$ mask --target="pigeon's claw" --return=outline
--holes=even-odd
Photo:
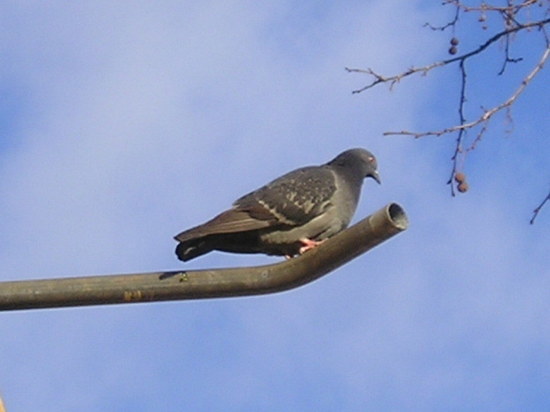
[[[314,248],[320,244],[324,242],[324,240],[318,241],[313,240],[306,238],[301,238],[300,241],[303,245],[299,250],[299,254],[302,254],[309,250]]]

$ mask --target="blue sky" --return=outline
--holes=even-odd
[[[466,165],[471,191],[452,199],[447,185],[453,137],[417,140],[382,136],[383,131],[401,129],[424,130],[456,121],[456,69],[403,82],[390,93],[384,86],[361,95],[351,95],[367,78],[344,72],[344,67],[372,67],[386,74],[447,57],[449,35],[435,35],[421,26],[427,21],[443,24],[452,12],[435,1],[340,2],[283,1],[261,6],[256,2],[69,2],[4,2],[0,8],[1,39],[0,92],[0,266],[1,280],[10,280],[265,264],[277,258],[214,253],[184,265],[175,259],[173,235],[220,212],[239,196],[292,169],[325,162],[349,147],[365,147],[377,154],[383,185],[367,181],[355,221],[394,200],[403,205],[411,221],[409,230],[311,285],[280,294],[258,297],[1,313],[0,329],[0,393],[9,411],[351,410],[547,410],[550,405],[550,331],[549,208],[543,209],[535,226],[528,225],[531,211],[547,193],[549,178],[547,133],[550,123],[544,103],[550,91],[549,72],[542,73],[515,106],[513,134],[500,116],[496,118],[479,148],[468,157]],[[481,80],[482,100],[473,100],[472,112],[510,94],[503,80]],[[541,48],[520,37],[517,43],[527,60],[509,70],[516,81],[529,71]],[[500,65],[497,51],[485,62],[472,63],[472,80]],[[477,44],[475,27],[458,32],[462,48]]]

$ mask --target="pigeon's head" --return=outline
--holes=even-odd
[[[361,173],[363,178],[370,177],[380,184],[381,182],[377,167],[377,161],[375,156],[370,152],[364,149],[357,148],[345,151],[329,162],[329,165],[335,165],[352,169]]]

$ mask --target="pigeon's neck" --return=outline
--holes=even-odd
[[[356,203],[359,199],[364,178],[362,171],[356,168],[352,168],[344,166],[334,166],[338,169],[337,173],[345,184],[344,190],[348,191],[348,192],[351,197],[353,202]]]
[[[354,184],[361,183],[365,177],[361,168],[357,168],[351,167],[344,165],[335,165],[333,167],[338,169],[338,173],[346,178],[347,181]]]

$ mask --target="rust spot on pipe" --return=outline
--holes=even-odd
[[[143,297],[142,291],[138,290],[132,290],[130,291],[124,291],[123,296],[123,300],[126,302],[132,302],[141,301]]]

